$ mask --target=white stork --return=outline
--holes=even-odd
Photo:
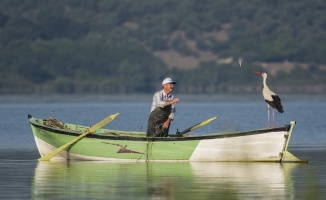
[[[282,106],[280,97],[272,91],[269,88],[266,83],[267,75],[266,73],[258,72],[253,71],[255,73],[262,76],[263,78],[263,87],[262,94],[264,99],[267,104],[268,110],[268,127],[270,127],[269,123],[270,119],[270,107],[274,108],[273,109],[273,115],[272,113],[273,119],[273,124],[275,128],[276,126],[275,127],[274,114],[274,110],[275,108],[278,112],[283,113],[283,106]]]

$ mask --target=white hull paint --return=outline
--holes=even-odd
[[[256,161],[275,161],[280,160],[280,154],[282,149],[284,145],[284,136],[287,132],[273,132],[266,134],[260,134],[237,137],[232,137],[215,139],[211,140],[202,140],[198,145],[191,157],[189,161],[249,161],[247,160]]]

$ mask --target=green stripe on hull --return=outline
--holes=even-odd
[[[101,157],[105,158],[120,159],[128,159],[151,160],[188,160],[197,146],[200,140],[178,141],[143,141],[121,140],[110,140],[106,139],[90,138],[86,137],[81,140],[67,148],[66,151],[77,154],[88,156]],[[41,130],[36,128],[32,126],[33,132],[35,136],[49,144],[55,147],[59,147],[67,142],[72,140],[75,136],[53,133],[45,130]]]
[[[179,141],[167,142],[165,141],[149,142],[148,149],[148,159],[151,160],[189,160],[193,152],[197,146],[199,142],[199,140],[195,140],[193,141]]]

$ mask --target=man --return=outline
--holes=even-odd
[[[168,135],[170,124],[173,119],[174,119],[175,111],[175,103],[179,102],[179,98],[174,98],[172,94],[171,93],[173,90],[176,83],[170,78],[165,78],[162,82],[162,90],[159,91],[154,94],[151,108],[151,112],[148,120],[147,131],[147,137],[167,137]]]

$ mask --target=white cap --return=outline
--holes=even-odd
[[[177,83],[171,80],[173,79],[169,78],[165,78],[162,82],[162,85],[170,83],[175,84]]]

